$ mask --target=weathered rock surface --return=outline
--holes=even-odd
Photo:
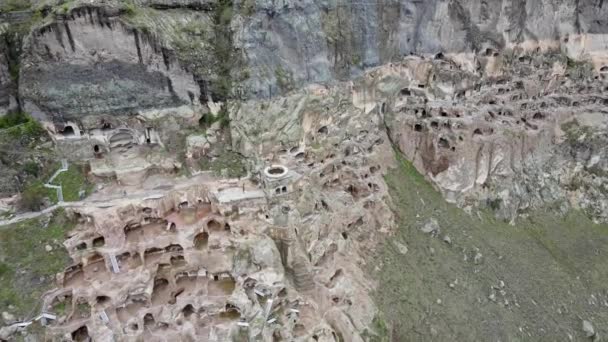
[[[237,42],[248,54],[248,61],[252,76],[248,88],[258,95],[269,96],[273,88],[281,88],[281,78],[291,80],[298,84],[309,82],[325,82],[338,78],[344,79],[360,73],[363,69],[387,63],[402,55],[446,52],[481,52],[488,48],[499,50],[515,45],[524,44],[531,48],[557,45],[571,35],[570,44],[577,53],[591,45],[602,44],[600,36],[608,31],[605,19],[608,9],[600,3],[590,2],[583,4],[576,1],[449,1],[382,1],[378,2],[354,1],[331,2],[308,0],[304,1],[285,1],[280,6],[270,1],[257,1],[254,14],[243,19]],[[274,77],[266,75],[269,69],[280,70]],[[577,37],[588,32],[589,36]]]
[[[437,186],[448,200],[464,205],[474,202],[486,204],[504,218],[513,219],[531,209],[552,204],[564,211],[571,207],[580,208],[599,221],[606,221],[608,204],[606,151],[603,147],[608,126],[606,111],[608,99],[605,95],[608,75],[600,71],[604,64],[574,64],[562,53],[537,55],[517,50],[493,55],[476,57],[471,61],[484,67],[480,72],[469,71],[458,56],[436,58],[432,60],[411,57],[400,63],[373,71],[368,80],[369,86],[355,90],[357,98],[366,98],[367,106],[382,106],[386,126],[394,142],[415,166]]]
[[[144,1],[134,11],[125,9],[120,2],[110,1],[100,7],[78,7],[78,3],[69,12],[34,30],[23,58],[21,94],[29,111],[51,114],[60,112],[67,117],[89,113],[131,112],[138,108],[164,107],[205,102],[210,91],[229,78],[240,79],[241,70],[247,74],[233,90],[238,94],[260,97],[270,97],[305,84],[347,79],[370,67],[381,65],[408,54],[499,51],[516,46],[523,46],[530,50],[562,46],[574,58],[606,47],[603,38],[608,25],[604,25],[608,9],[594,2],[582,4],[576,1],[515,2],[509,1],[468,1],[436,2],[384,1],[377,3],[343,1],[335,3],[308,0],[277,3],[269,1],[235,1],[233,9],[215,1]],[[215,52],[213,36],[219,37],[218,23],[211,23],[214,13],[223,13],[230,21],[220,23],[227,26],[232,37],[228,42],[232,47]],[[231,48],[243,62],[226,64],[224,60],[234,59]],[[87,2],[87,6],[99,4]],[[235,70],[222,71],[227,67]]]
[[[24,38],[18,85],[9,73],[6,55],[0,53],[0,114],[12,105],[11,94],[19,94],[19,106],[43,122],[62,157],[89,163],[91,178],[102,179],[125,195],[123,204],[82,202],[68,209],[80,222],[64,243],[74,263],[58,276],[57,289],[44,295],[44,310],[60,314],[46,331],[52,338],[71,340],[229,340],[364,341],[386,330],[371,294],[378,286],[368,273],[400,259],[398,272],[421,269],[424,274],[405,285],[389,277],[389,296],[405,287],[425,294],[398,299],[424,311],[424,318],[402,322],[438,338],[447,337],[450,324],[463,314],[434,284],[439,279],[440,287],[456,296],[471,309],[492,313],[492,322],[481,322],[458,337],[540,337],[555,315],[512,332],[499,325],[501,317],[513,321],[539,313],[534,300],[526,301],[526,310],[509,316],[520,301],[495,283],[501,246],[480,233],[457,229],[439,211],[416,223],[418,212],[404,218],[397,213],[385,177],[396,162],[395,148],[448,199],[475,214],[474,207],[490,207],[497,216],[514,222],[535,209],[549,207],[561,213],[579,208],[596,221],[608,221],[608,96],[608,7],[601,2],[557,1],[340,1],[302,0],[214,1],[209,0],[73,1],[63,5],[51,0],[35,2],[43,8]],[[153,179],[177,178],[184,157],[192,162],[227,140],[230,150],[249,161],[248,179],[221,180],[205,172],[205,182],[161,196],[129,197],[125,189],[144,186],[148,180],[156,191],[164,186]],[[538,290],[534,283],[515,283],[536,268],[510,267],[508,282],[519,295]],[[412,243],[404,239],[388,246],[378,244],[406,227],[396,227],[396,220],[413,222]],[[395,249],[402,259],[370,258],[379,246]],[[551,264],[574,278],[576,267],[554,255]],[[445,269],[432,263],[444,259]],[[431,203],[416,203],[422,211]]]
[[[0,116],[5,115],[10,107],[11,103],[11,99],[12,91],[15,89],[12,81],[9,69],[8,57],[6,53],[8,49],[4,41],[0,41],[0,51],[3,51],[0,54]],[[0,32],[2,29],[0,27]]]
[[[310,125],[294,129],[303,140],[297,149],[286,152],[280,144],[264,145],[252,150],[243,145],[243,150],[252,160],[273,159],[255,165],[266,167],[254,173],[255,182],[212,180],[159,198],[125,199],[121,205],[76,207],[71,210],[80,222],[64,244],[74,263],[58,276],[58,289],[45,295],[44,311],[56,312],[66,306],[66,318],[47,327],[47,334],[54,337],[67,336],[75,340],[90,337],[96,340],[141,338],[204,339],[215,341],[272,340],[277,338],[302,341],[312,339],[331,341],[341,336],[349,341],[363,341],[361,336],[375,316],[375,307],[368,293],[373,284],[365,277],[363,251],[373,248],[382,236],[368,231],[387,232],[392,229],[392,213],[382,200],[388,193],[381,179],[384,171],[393,161],[388,139],[378,124],[371,130],[361,130],[360,120],[379,120],[375,115],[361,111],[354,115],[345,115],[352,107],[335,108],[331,115],[336,124],[319,125],[317,121],[309,121]],[[310,119],[322,108],[338,98],[348,99],[349,92],[339,91],[331,97],[305,93],[298,113],[289,120]],[[253,126],[245,126],[239,131],[234,130],[235,142],[257,139],[260,133]],[[338,154],[331,153],[332,145],[338,142],[347,142]],[[241,116],[256,115],[244,107]]]
[[[85,7],[71,11],[70,15],[35,30],[28,41],[22,62],[20,92],[26,110],[41,118],[59,115],[64,121],[92,114],[127,114],[151,108],[177,107],[186,104],[196,105],[199,100],[199,88],[192,76],[179,65],[173,54],[150,35],[128,26],[119,19],[120,11],[102,7]]]

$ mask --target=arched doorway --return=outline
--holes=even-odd
[[[201,250],[206,248],[208,243],[209,234],[206,232],[201,232],[194,237],[194,245],[196,249]]]
[[[63,136],[68,137],[75,136],[75,132],[73,127],[68,125],[69,126],[65,126],[61,133]]]

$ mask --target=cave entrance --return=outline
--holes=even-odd
[[[202,232],[195,236],[194,241],[194,245],[196,249],[201,250],[206,248],[208,243],[209,234],[206,232]]]
[[[96,302],[97,304],[102,306],[109,303],[111,301],[110,297],[103,295],[96,297]]]
[[[207,223],[208,232],[209,231],[221,231],[222,229],[222,225],[217,221],[213,219]]]
[[[151,313],[147,313],[144,317],[143,319],[144,323],[144,327],[149,328],[153,327],[155,325],[155,321],[154,317]]]
[[[71,333],[72,340],[75,341],[82,342],[91,340],[88,331],[86,324],[85,326],[82,326]]]
[[[62,135],[66,137],[70,137],[75,136],[75,132],[73,127],[68,125],[69,126],[65,126],[63,130],[61,132]]]
[[[190,304],[189,304],[182,309],[182,314],[183,312],[184,317],[189,318],[193,313],[194,315],[195,311],[194,307]]]
[[[105,245],[105,238],[102,236],[95,238],[92,243],[93,245],[93,247],[101,247]]]

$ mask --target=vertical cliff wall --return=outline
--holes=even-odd
[[[440,52],[482,52],[489,48],[498,51],[519,45],[532,50],[567,46],[573,57],[579,57],[597,48],[598,43],[587,37],[608,33],[608,10],[602,1],[518,1],[514,0],[474,1],[386,1],[340,1],[305,0],[301,1],[256,1],[254,10],[234,24],[237,45],[244,51],[251,76],[246,84],[253,95],[266,96],[309,82],[326,82],[336,79],[345,79],[360,74],[363,69],[387,63],[407,54],[434,54]],[[578,35],[587,35],[585,39],[577,39]],[[242,0],[238,6],[245,6]]]
[[[12,84],[10,75],[8,59],[6,53],[8,49],[4,41],[0,40],[0,51],[3,51],[0,54],[0,116],[5,115],[9,108],[10,104]]]
[[[94,114],[128,114],[144,109],[174,107],[185,105],[197,105],[199,101],[199,87],[190,72],[181,67],[173,53],[164,47],[159,40],[148,32],[125,24],[120,18],[120,11],[106,8],[85,7],[73,10],[67,15],[33,31],[29,38],[22,63],[20,93],[26,111],[40,117],[49,115],[65,119]]]
[[[82,113],[131,111],[135,108],[164,107],[207,102],[207,91],[218,96],[265,98],[275,96],[309,83],[326,83],[359,75],[367,68],[384,64],[410,54],[430,54],[453,52],[471,52],[484,53],[519,47],[531,50],[563,49],[574,58],[593,57],[593,51],[605,48],[604,36],[608,31],[608,10],[602,1],[549,0],[539,1],[494,0],[458,1],[351,1],[291,0],[279,1],[169,1],[152,0],[134,2],[129,6],[116,1],[93,5],[103,7],[83,7],[78,1],[71,4],[66,13],[53,16],[54,7],[48,10],[47,24],[32,33],[24,59],[22,96],[27,100],[28,109],[35,112]]]

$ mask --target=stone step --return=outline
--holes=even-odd
[[[294,282],[296,287],[299,291],[308,291],[314,289],[315,283],[312,274],[305,263],[300,261],[295,261],[292,267],[292,273],[294,278]]]
[[[304,292],[313,290],[315,287],[315,286],[314,282],[310,282],[308,283],[296,283],[296,289],[299,291]]]
[[[299,279],[295,279],[296,284],[299,285],[314,284],[314,280],[310,277],[306,277],[308,278]]]

